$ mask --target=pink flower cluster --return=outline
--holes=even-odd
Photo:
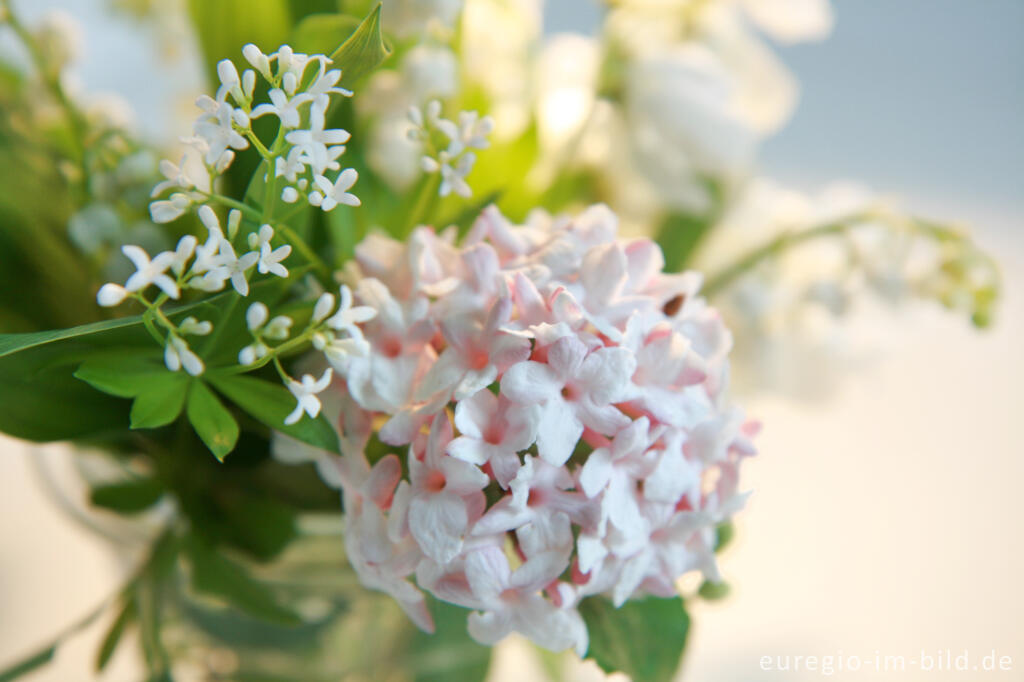
[[[422,591],[471,610],[468,632],[481,643],[495,643],[514,630],[550,650],[587,650],[587,629],[576,607],[587,596],[604,594],[618,606],[634,595],[676,596],[676,579],[692,570],[716,580],[714,528],[743,505],[737,486],[739,463],[754,451],[749,440],[755,428],[725,402],[731,339],[717,312],[697,295],[701,279],[696,273],[664,274],[661,249],[649,239],[617,240],[617,218],[605,206],[595,206],[570,219],[534,214],[524,226],[514,226],[492,207],[483,212],[460,247],[451,232],[417,229],[405,243],[373,235],[356,248],[360,275],[355,297],[378,314],[361,326],[370,351],[339,360],[344,454],[332,462],[344,494],[347,553],[364,584],[391,594],[422,629],[433,629]],[[409,446],[406,463],[392,453],[371,464],[363,453],[372,434],[388,445]]]

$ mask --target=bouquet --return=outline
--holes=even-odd
[[[145,530],[135,569],[122,588],[49,644],[0,675],[6,681],[46,663],[61,643],[99,618],[107,625],[95,668],[102,671],[127,633],[137,633],[148,680],[483,679],[493,645],[516,633],[549,653],[588,658],[638,680],[669,680],[678,668],[689,627],[686,599],[719,598],[726,590],[716,559],[746,498],[739,469],[754,452],[758,425],[733,401],[732,373],[756,387],[759,356],[770,343],[797,344],[809,310],[837,321],[861,296],[931,299],[987,325],[998,294],[997,267],[959,229],[905,213],[865,192],[839,190],[811,199],[750,175],[757,142],[787,118],[796,86],[761,41],[763,33],[785,41],[821,37],[831,24],[828,4],[731,0],[609,3],[599,37],[542,35],[539,5],[527,0],[389,0],[384,4],[222,0],[188,4],[212,84],[170,160],[132,131],[111,101],[75,91],[68,76],[77,40],[70,18],[58,13],[31,27],[3,0],[3,27],[18,39],[31,66],[3,72],[0,297],[0,430],[21,439],[72,443],[95,514],[128,518]]]

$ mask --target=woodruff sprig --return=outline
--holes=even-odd
[[[168,300],[178,300],[187,289],[213,294],[231,287],[240,298],[249,296],[252,271],[288,279],[290,270],[283,263],[295,249],[327,276],[331,271],[286,221],[296,211],[275,219],[273,212],[278,199],[289,204],[301,199],[327,212],[340,205],[360,206],[360,199],[348,191],[359,177],[356,171],[339,163],[351,134],[342,129],[325,129],[326,114],[333,95],[352,96],[352,92],[339,86],[341,69],[328,69],[330,57],[297,53],[285,45],[269,56],[250,43],[242,51],[251,67],[240,74],[230,59],[218,63],[219,87],[214,97],[202,94],[196,102],[202,112],[193,125],[193,135],[182,140],[187,150],[178,164],[164,160],[159,167],[165,179],[154,188],[150,212],[154,222],[168,223],[195,209],[209,236],[201,244],[193,234],[182,237],[174,250],[151,256],[139,246],[127,245],[121,249],[137,270],[124,284],[107,283],[98,292],[97,301],[108,308],[132,298],[146,308],[142,320],[153,339],[164,347],[165,367],[198,377],[206,371],[205,363],[191,347],[185,337],[210,335],[214,322],[192,316],[176,323],[163,309]],[[314,395],[330,382],[329,370],[318,382],[308,375],[298,382],[283,369],[281,355],[312,345],[334,363],[347,353],[359,352],[366,346],[355,323],[372,317],[372,309],[351,307],[351,293],[343,286],[340,307],[334,314],[334,296],[325,293],[315,306],[310,324],[298,335],[289,339],[292,319],[282,315],[270,319],[265,303],[251,304],[246,321],[255,341],[240,351],[237,372],[250,371],[272,362],[299,405],[284,423],[294,424],[305,413],[316,418],[320,404]],[[261,208],[216,192],[216,181],[234,162],[236,152],[251,147],[263,158],[264,197]],[[278,131],[272,143],[261,140],[252,129],[251,120],[270,115],[279,119]],[[266,102],[256,102],[256,81],[261,77],[269,86]],[[229,208],[225,232],[213,204]],[[241,236],[243,222],[254,227]],[[154,287],[160,291],[154,299],[147,292]],[[239,255],[239,244],[249,248]],[[335,180],[326,176],[337,171]]]

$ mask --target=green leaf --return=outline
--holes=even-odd
[[[193,536],[187,544],[186,549],[192,568],[192,585],[199,592],[218,597],[233,606],[255,617],[288,625],[297,625],[302,622],[298,615],[278,603],[269,586],[254,580],[243,567],[219,553],[214,548]]]
[[[129,514],[142,511],[150,507],[158,501],[164,492],[163,485],[155,478],[143,478],[136,480],[100,486],[93,489],[90,496],[91,504],[124,514]]]
[[[211,83],[217,83],[216,65],[221,59],[228,58],[235,62],[237,67],[248,67],[247,63],[242,59],[241,50],[244,45],[251,42],[267,53],[274,51],[287,40],[293,25],[288,0],[189,0],[188,7],[205,63],[205,70]]]
[[[98,354],[82,363],[74,373],[75,377],[84,381],[98,390],[111,395],[124,398],[134,397],[146,391],[152,381],[170,374],[155,348],[145,348],[135,352],[118,350],[109,355]]]
[[[706,580],[702,582],[698,592],[699,596],[704,599],[710,601],[715,601],[723,599],[729,595],[731,591],[730,585],[724,581],[716,583]]]
[[[270,428],[309,444],[334,453],[339,453],[340,449],[337,432],[322,414],[315,419],[305,416],[294,425],[285,425],[284,420],[295,407],[295,399],[289,391],[281,385],[250,376],[234,375],[215,376],[211,374],[208,379],[215,388],[256,419]]]
[[[58,644],[56,643],[30,656],[15,663],[6,669],[0,671],[0,682],[10,682],[17,679],[50,662],[55,655]]]
[[[381,10],[382,6],[379,2],[376,7],[368,14],[349,37],[329,55],[333,61],[332,68],[342,68],[341,86],[350,87],[362,77],[371,72],[390,55],[391,51],[384,42],[381,30]]]
[[[665,259],[666,271],[675,272],[683,270],[702,239],[714,224],[713,216],[703,215],[689,215],[676,213],[666,217],[656,231],[655,239],[662,249]]]
[[[607,598],[591,597],[581,601],[580,610],[591,636],[587,657],[594,659],[605,672],[624,672],[636,682],[670,682],[679,666],[689,629],[689,618],[681,598],[665,599],[653,597],[627,602],[617,610]]]
[[[350,36],[356,31],[361,22],[357,17],[336,13],[309,14],[298,23],[292,33],[291,44],[296,51],[311,54],[331,54]]]
[[[239,435],[239,428],[235,419],[216,396],[203,382],[194,381],[188,393],[187,415],[196,432],[218,460],[222,460],[235,448]]]
[[[409,644],[410,667],[414,672],[414,681],[419,682],[479,682],[485,679],[490,663],[491,649],[476,642],[468,634],[466,626],[466,609],[441,601],[434,601],[432,610],[436,631],[432,634],[416,630]]]
[[[107,665],[121,640],[127,626],[134,618],[136,614],[136,606],[133,598],[126,598],[120,612],[109,628],[103,639],[95,661],[95,672],[102,672]]]
[[[190,379],[186,374],[165,372],[165,374],[152,377],[149,386],[136,396],[130,412],[131,429],[154,428],[170,424],[180,415],[189,389]]]

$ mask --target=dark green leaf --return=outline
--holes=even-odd
[[[664,599],[653,597],[627,602],[617,610],[609,600],[600,597],[590,597],[581,602],[580,611],[587,625],[590,637],[587,657],[595,660],[605,672],[621,672],[627,674],[636,682],[670,682],[679,666],[689,629],[689,617],[680,598]]]
[[[239,428],[235,419],[211,390],[202,381],[194,381],[188,393],[187,415],[196,432],[218,460],[222,461],[234,448],[239,436]]]
[[[95,670],[99,672],[103,671],[109,662],[121,639],[128,624],[134,619],[136,612],[136,606],[133,598],[128,598],[124,602],[120,612],[108,630],[103,639],[95,662]]]
[[[294,425],[285,425],[284,420],[295,407],[295,399],[289,391],[281,385],[249,376],[236,375],[216,376],[211,374],[208,379],[215,388],[256,419],[272,429],[277,430],[301,441],[334,453],[340,452],[337,432],[322,414],[315,419],[305,416]]]
[[[432,610],[436,630],[433,634],[425,633],[417,629],[410,642],[409,649],[410,660],[416,682],[479,682],[485,679],[489,668],[491,649],[476,642],[468,635],[466,624],[467,609],[441,601],[434,601]]]
[[[190,379],[184,372],[175,373],[165,372],[164,374],[151,377],[150,382],[135,398],[130,413],[131,429],[154,428],[170,424],[180,415],[189,391]]]
[[[716,528],[716,536],[715,553],[719,552],[726,548],[731,542],[735,534],[735,527],[731,521],[727,521],[719,524]]]
[[[0,670],[0,682],[11,682],[50,662],[53,658],[56,652],[57,644],[54,644],[26,658],[15,663],[11,666],[4,670]]]
[[[342,69],[341,86],[350,87],[362,77],[373,70],[390,55],[391,50],[384,43],[381,28],[381,3],[375,7],[342,44],[329,55],[333,62],[332,67]]]
[[[194,537],[187,543],[187,551],[192,567],[192,584],[197,591],[220,598],[238,609],[258,618],[289,625],[298,625],[302,620],[292,611],[280,605],[269,587],[253,579],[243,567],[219,553],[213,547]]]
[[[90,498],[93,505],[105,508],[119,513],[128,514],[145,510],[157,502],[163,494],[164,489],[161,483],[152,477],[137,480],[101,486],[93,489]]]

